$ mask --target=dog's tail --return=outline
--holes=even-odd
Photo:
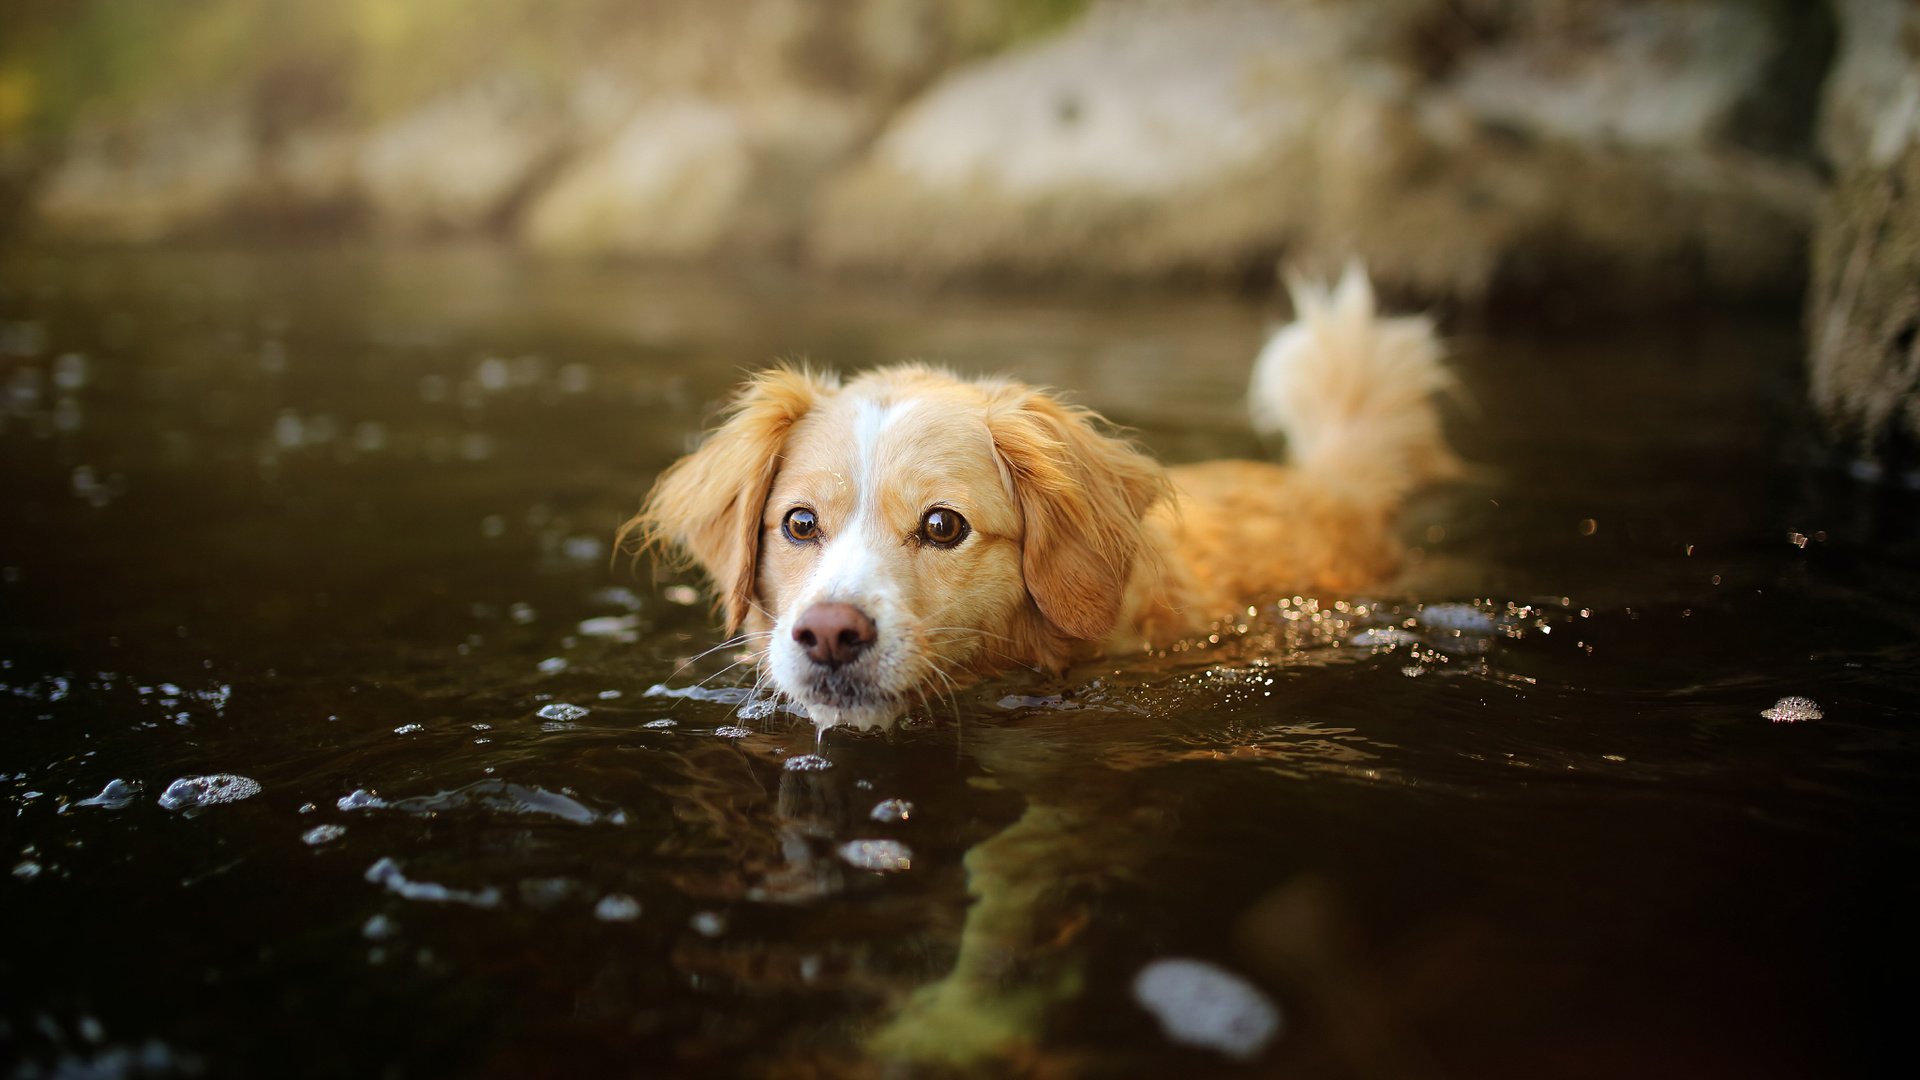
[[[1422,483],[1459,476],[1464,470],[1443,436],[1435,395],[1454,387],[1433,322],[1424,316],[1381,317],[1365,269],[1353,262],[1335,287],[1289,279],[1296,319],[1272,333],[1256,361],[1249,393],[1253,425],[1262,436],[1284,438],[1292,465],[1341,497],[1386,510]]]

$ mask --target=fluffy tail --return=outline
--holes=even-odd
[[[1284,438],[1293,466],[1342,497],[1387,510],[1422,483],[1461,475],[1461,463],[1445,442],[1434,395],[1457,385],[1442,362],[1442,349],[1432,321],[1424,316],[1381,317],[1365,269],[1353,262],[1334,288],[1293,279],[1288,282],[1297,317],[1271,335],[1256,361],[1249,392],[1253,426],[1262,436]]]

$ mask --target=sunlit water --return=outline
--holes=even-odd
[[[1238,398],[1266,314],[1258,305],[1170,295],[908,297],[881,287],[541,265],[470,252],[8,256],[0,264],[1,784],[6,814],[0,1053],[12,1075],[323,1074],[1174,1075],[1259,1065],[1289,1077],[1806,1076],[1903,1071],[1912,989],[1920,581],[1911,507],[1816,468],[1799,409],[1794,328],[1750,315],[1566,327],[1453,327],[1467,403],[1451,429],[1482,475],[1411,507],[1407,577],[1368,595],[1283,598],[1174,651],[966,690],[885,737],[815,736],[732,669],[691,581],[611,562],[611,533],[741,370],[785,354],[848,367],[918,356],[1070,388],[1173,461],[1253,452]]]

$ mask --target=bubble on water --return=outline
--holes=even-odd
[[[300,447],[305,440],[306,431],[304,423],[298,415],[291,410],[283,410],[276,419],[273,430],[274,441],[284,449],[294,449]]]
[[[771,697],[747,702],[737,710],[737,714],[740,718],[748,720],[760,720],[771,716],[778,710],[778,702]]]
[[[912,852],[906,845],[898,841],[887,839],[857,839],[841,845],[837,850],[841,858],[855,867],[876,872],[896,872],[910,869],[912,864]]]
[[[397,931],[398,927],[386,914],[376,913],[364,922],[361,932],[363,937],[372,941],[385,941],[391,939]]]
[[[385,425],[374,421],[362,421],[354,427],[352,435],[352,445],[357,452],[371,453],[381,451],[386,447],[388,438]]]
[[[662,729],[671,728],[677,726],[677,721],[670,718],[660,718],[640,725],[647,729]]]
[[[551,675],[566,671],[570,666],[569,661],[561,657],[550,657],[539,662],[537,668],[541,673]]]
[[[393,729],[395,734],[404,735],[416,733],[420,732],[424,730],[424,725],[419,723],[407,723]]]
[[[1136,1002],[1156,1017],[1169,1040],[1213,1050],[1243,1062],[1258,1056],[1281,1030],[1281,1016],[1277,1007],[1255,986],[1234,974],[1205,961],[1183,958],[1170,958],[1152,961],[1137,974],[1131,987]]]
[[[595,918],[613,923],[637,920],[642,913],[641,904],[629,895],[615,893],[606,895],[599,900],[594,909]]]
[[[346,831],[346,827],[338,824],[323,824],[314,827],[303,833],[301,838],[304,843],[310,846],[321,846],[332,842],[343,836]]]
[[[481,387],[490,392],[497,392],[503,390],[508,386],[511,375],[507,362],[499,357],[486,357],[479,362],[474,371],[474,377]]]
[[[702,935],[710,938],[719,936],[726,931],[726,921],[724,916],[717,912],[709,911],[701,911],[693,915],[688,922],[691,928]]]
[[[624,643],[632,643],[638,640],[639,617],[635,615],[622,615],[620,616],[604,616],[586,619],[577,624],[577,630],[580,634],[591,637],[605,637]]]
[[[83,414],[76,399],[68,396],[63,396],[56,402],[51,418],[52,425],[56,431],[69,434],[79,430],[83,422]]]
[[[598,692],[596,696],[598,700],[616,700],[623,697],[623,692],[616,689],[610,689]]]
[[[353,811],[365,809],[385,808],[389,803],[366,789],[357,789],[349,794],[338,799],[336,803],[337,808],[342,811]]]
[[[594,564],[603,561],[606,556],[606,549],[604,544],[599,538],[585,535],[567,537],[559,546],[562,556],[572,561],[585,564]]]
[[[477,462],[490,459],[494,455],[495,444],[488,434],[477,432],[469,432],[462,436],[459,443],[459,454],[464,460]]]
[[[84,388],[88,381],[89,371],[88,359],[83,353],[65,353],[54,362],[52,377],[54,384],[62,390],[75,391]]]
[[[462,903],[481,908],[492,908],[498,906],[500,899],[499,889],[490,886],[480,890],[459,890],[435,883],[411,880],[404,876],[397,862],[390,857],[383,857],[371,866],[364,875],[368,882],[380,885],[388,891],[407,899],[417,901]]]
[[[714,728],[714,734],[719,737],[729,739],[737,739],[751,736],[754,732],[750,728],[732,725],[726,725]]]
[[[579,719],[589,714],[590,710],[586,707],[560,702],[556,702],[542,707],[535,714],[542,719],[560,721],[571,721]]]
[[[16,370],[8,380],[7,393],[10,410],[15,417],[27,418],[38,410],[42,392],[40,372],[29,365]]]
[[[823,756],[815,754],[801,754],[789,757],[784,761],[783,766],[786,771],[807,772],[814,772],[823,771],[833,768],[832,762]]]
[[[1762,711],[1761,715],[1775,723],[1795,723],[1824,719],[1824,713],[1818,704],[1810,698],[1799,696],[1788,696],[1780,698],[1773,707]]]
[[[592,603],[620,607],[630,611],[638,611],[643,605],[643,601],[632,589],[622,586],[608,586],[596,590],[588,597]]]
[[[0,355],[9,355],[17,357],[33,357],[41,354],[47,346],[48,335],[41,324],[30,321],[0,323]]]
[[[909,801],[897,798],[891,798],[882,801],[874,806],[869,817],[876,822],[893,823],[908,820],[914,811],[914,805]]]
[[[259,793],[262,789],[260,784],[251,778],[230,774],[212,774],[207,776],[189,777],[174,780],[158,799],[159,805],[168,810],[194,808],[241,801]]]
[[[589,389],[591,380],[590,369],[584,364],[575,362],[563,365],[558,372],[557,385],[562,392],[572,394],[584,393]]]
[[[76,801],[73,806],[95,806],[107,809],[121,809],[135,801],[142,787],[138,782],[129,782],[119,779],[114,779],[109,781],[99,794],[89,798]]]

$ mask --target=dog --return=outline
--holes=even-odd
[[[1288,464],[1228,459],[1165,468],[1089,410],[1012,379],[960,377],[914,362],[873,370],[848,380],[795,367],[775,367],[748,378],[702,445],[664,471],[618,537],[621,548],[685,556],[709,578],[728,632],[752,651],[764,674],[819,727],[890,728],[917,700],[1015,666],[1056,671],[1099,655],[1165,647],[1271,598],[1303,591],[1346,591],[1381,582],[1401,556],[1392,528],[1393,514],[1413,488],[1461,472],[1442,431],[1436,397],[1454,384],[1429,318],[1381,316],[1365,272],[1355,265],[1332,287],[1293,281],[1294,321],[1273,332],[1255,362],[1248,403],[1256,432],[1286,440]]]

